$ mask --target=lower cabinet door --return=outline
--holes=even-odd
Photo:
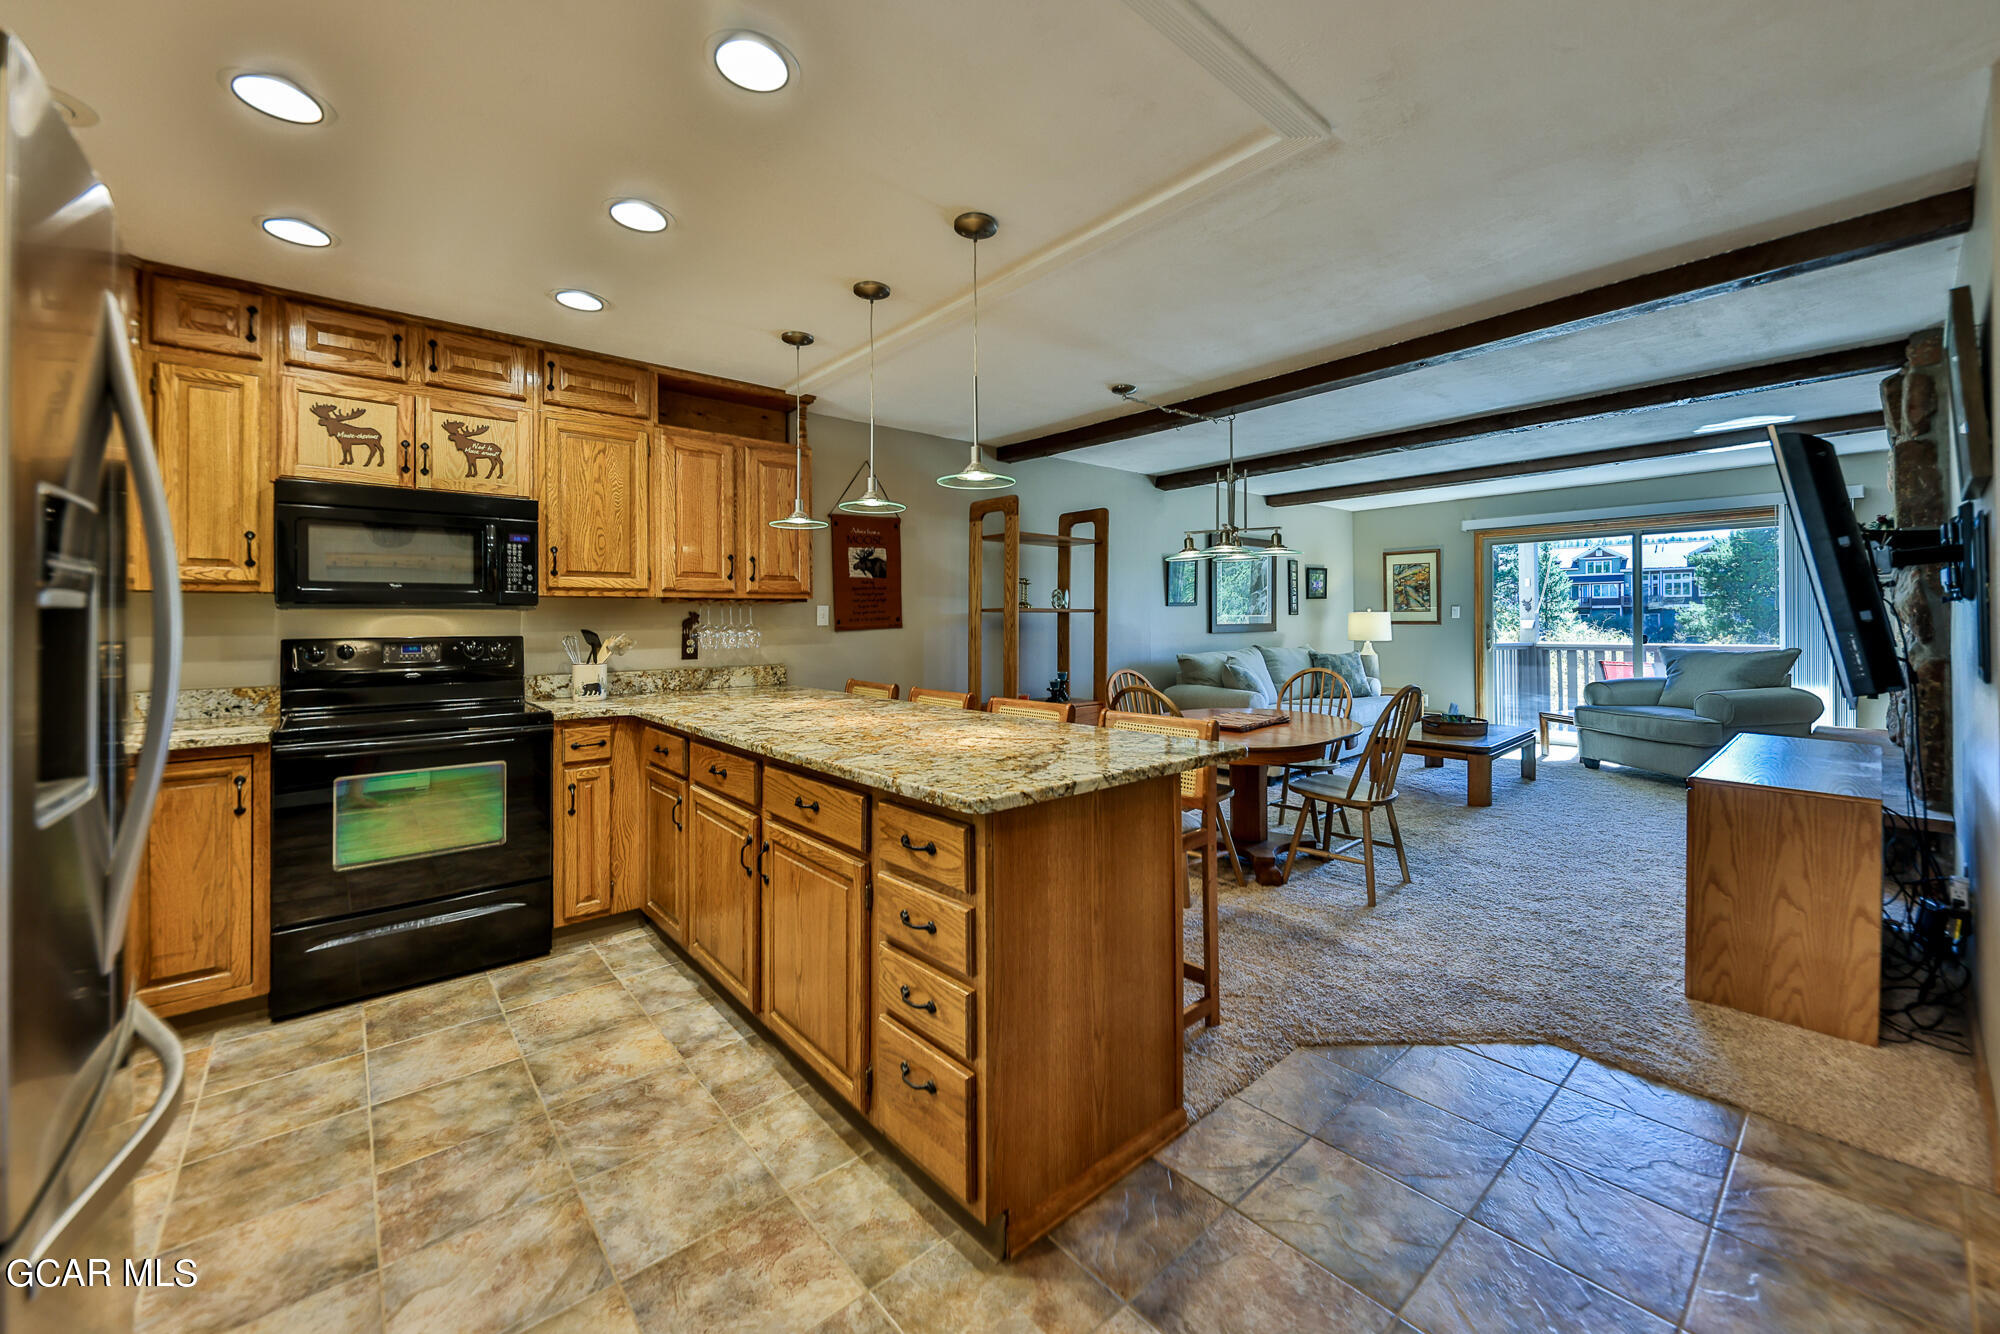
[[[559,925],[600,915],[611,909],[612,766],[605,764],[567,766],[558,770],[555,824],[556,899]]]
[[[644,803],[642,817],[645,841],[644,873],[646,881],[645,913],[676,943],[685,943],[684,927],[687,879],[687,781],[647,764],[644,768]]]
[[[127,965],[141,998],[158,1011],[173,1014],[261,994],[268,990],[268,911],[264,856],[268,800],[265,765],[257,754],[238,753],[170,761],[151,825],[128,935]]]
[[[698,784],[688,789],[689,844],[685,946],[717,983],[752,1010],[758,1009],[758,921],[757,838],[759,821],[756,813]]]
[[[863,1106],[868,993],[868,934],[865,902],[866,864],[858,858],[775,823],[766,825],[762,873],[763,1019],[795,1052],[857,1107]]]

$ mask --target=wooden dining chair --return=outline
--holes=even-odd
[[[1303,777],[1292,786],[1309,808],[1318,803],[1343,812],[1356,812],[1361,828],[1358,836],[1351,835],[1337,848],[1310,848],[1300,846],[1310,811],[1301,809],[1287,852],[1285,865],[1287,878],[1300,855],[1343,861],[1364,866],[1368,906],[1375,906],[1375,847],[1389,847],[1395,851],[1405,885],[1410,881],[1407,858],[1395,812],[1396,782],[1407,740],[1421,713],[1421,692],[1413,685],[1398,691],[1378,719],[1351,776],[1343,784],[1338,773],[1331,772]],[[1377,811],[1385,814],[1392,839],[1386,842],[1374,838],[1373,817]],[[1360,856],[1351,854],[1358,845]]]
[[[988,700],[986,710],[988,714],[1049,723],[1071,723],[1074,718],[1074,703],[1060,703],[1020,698],[994,696]]]
[[[900,685],[879,683],[850,678],[846,683],[845,690],[847,694],[864,697],[894,700],[899,699]]]
[[[1276,704],[1280,710],[1294,715],[1311,714],[1352,720],[1353,692],[1345,679],[1329,668],[1307,667],[1288,677],[1279,690]],[[1276,807],[1282,812],[1305,809],[1305,802],[1293,802],[1291,788],[1294,779],[1334,770],[1336,761],[1324,757],[1287,765],[1282,775],[1280,797]],[[1315,820],[1315,838],[1319,837],[1319,827]],[[1337,755],[1339,747],[1335,745],[1329,749]]]
[[[1151,688],[1153,684],[1144,674],[1134,669],[1127,668],[1114,671],[1107,680],[1105,697],[1107,701],[1115,699],[1120,690],[1133,685],[1141,685]]]
[[[972,697],[970,693],[920,687],[912,687],[908,695],[908,701],[937,707],[961,710],[971,709]]]
[[[1198,812],[1197,824],[1181,827],[1179,848],[1184,856],[1196,856],[1200,867],[1202,930],[1202,957],[1199,963],[1182,960],[1182,979],[1196,983],[1201,991],[1197,1001],[1183,1004],[1183,1025],[1188,1028],[1199,1022],[1213,1028],[1220,1023],[1218,875],[1217,834],[1227,832],[1222,819],[1215,766],[1182,771],[1180,778],[1181,810]],[[1100,717],[1099,727],[1213,741],[1220,735],[1215,719],[1190,719],[1177,716],[1107,709]]]
[[[1136,715],[1179,718],[1182,712],[1168,696],[1147,684],[1130,684],[1112,693],[1106,713],[1117,712]],[[1218,821],[1217,826],[1226,853],[1239,883],[1249,883],[1227,823]],[[1232,795],[1233,787],[1228,768],[1222,764],[1214,767],[1214,784],[1218,798]]]

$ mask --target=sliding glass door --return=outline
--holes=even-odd
[[[1483,715],[1502,724],[1533,726],[1542,712],[1567,714],[1580,702],[1588,682],[1663,674],[1666,653],[1679,648],[1749,648],[1783,643],[1780,552],[1774,511],[1760,509],[1491,531],[1480,535],[1481,637],[1476,673]]]

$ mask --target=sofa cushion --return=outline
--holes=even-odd
[[[1797,647],[1739,652],[1706,650],[1669,650],[1662,653],[1666,661],[1666,682],[1659,700],[1663,706],[1691,709],[1697,696],[1712,691],[1788,686],[1792,668],[1801,651]]]
[[[1332,670],[1346,682],[1355,699],[1368,697],[1376,694],[1375,684],[1364,668],[1363,655],[1357,652],[1343,653],[1329,653],[1311,652],[1310,657],[1312,666]]]
[[[1227,688],[1252,691],[1257,697],[1260,706],[1275,704],[1277,688],[1271,678],[1261,653],[1254,649],[1230,650],[1224,658],[1221,684]]]
[[[1574,710],[1577,728],[1641,740],[1681,745],[1719,747],[1729,736],[1731,731],[1715,721],[1701,717],[1687,709],[1657,705],[1581,705]]]
[[[1312,666],[1312,652],[1309,647],[1259,646],[1258,651],[1275,686],[1280,689],[1291,676]]]
[[[1179,654],[1177,660],[1177,680],[1179,684],[1219,687],[1223,685],[1222,675],[1224,661],[1228,655],[1225,651]]]

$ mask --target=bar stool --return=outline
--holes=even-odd
[[[971,709],[972,697],[970,693],[920,687],[912,687],[907,695],[908,701],[937,707],[960,710]]]
[[[1074,718],[1074,704],[995,696],[989,699],[985,711],[991,715],[1054,723],[1071,723]]]
[[[846,683],[845,690],[848,694],[863,697],[896,700],[900,693],[900,685],[870,682],[858,679],[850,678]]]

